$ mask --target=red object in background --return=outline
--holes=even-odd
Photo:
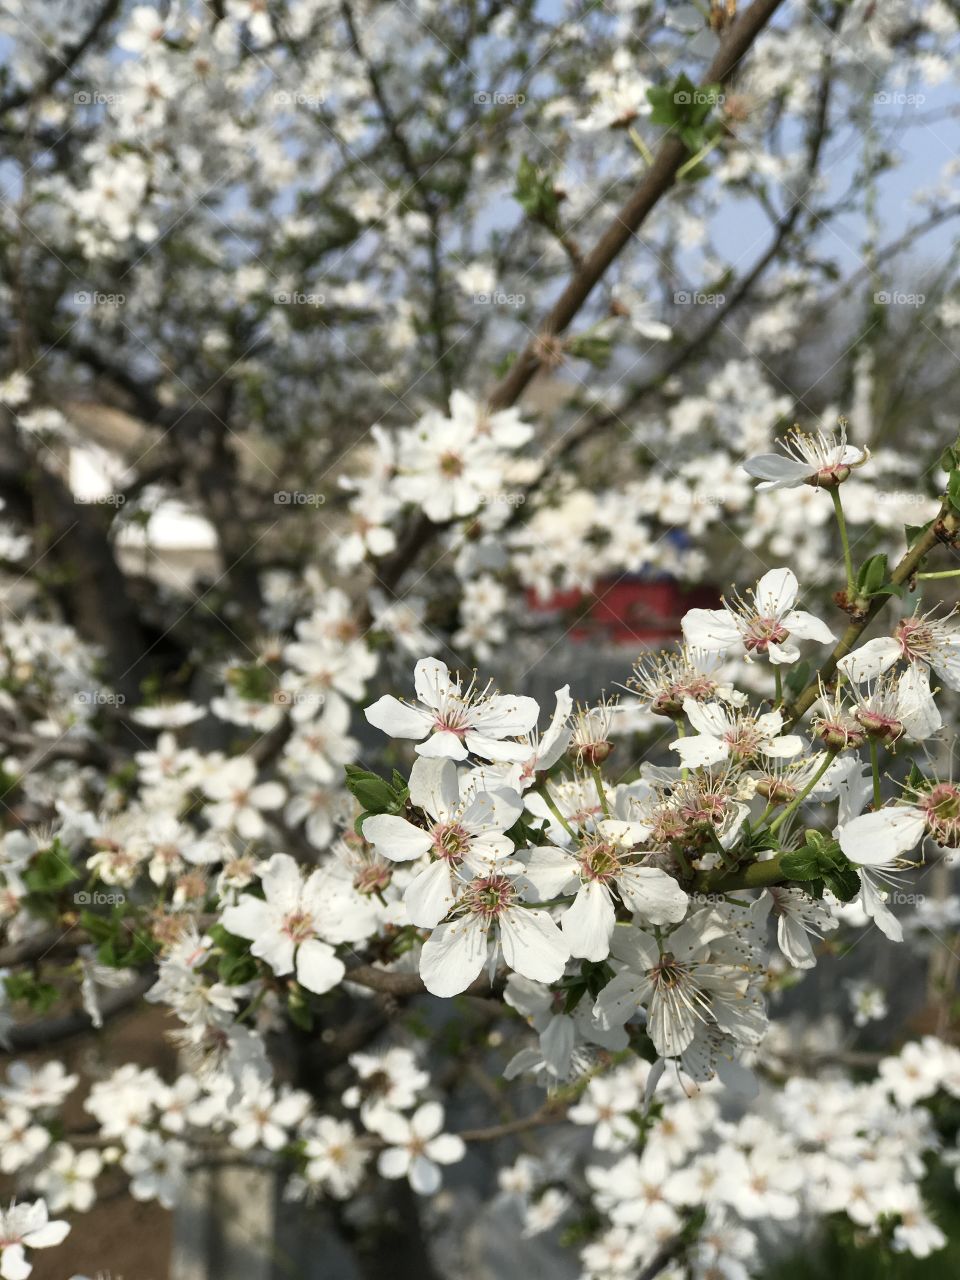
[[[556,593],[545,601],[532,589],[526,593],[527,605],[534,614],[560,616],[579,609],[581,615],[570,631],[571,639],[580,642],[601,638],[613,643],[652,646],[673,642],[681,633],[681,619],[688,610],[695,607],[714,608],[720,605],[720,592],[712,586],[685,587],[671,580],[652,581],[629,575],[625,577],[602,579],[587,593],[574,589]]]

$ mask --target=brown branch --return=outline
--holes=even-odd
[[[487,398],[490,409],[501,410],[515,403],[542,364],[541,339],[562,333],[572,321],[602,277],[664,195],[673,187],[677,172],[688,155],[686,145],[674,134],[668,134],[639,184],[570,279],[561,296],[539,326],[538,336],[526,346],[507,374]],[[726,83],[783,0],[757,0],[733,22],[704,78],[704,83]],[[422,514],[413,520],[394,552],[380,563],[376,580],[391,593],[403,572],[437,534],[454,522],[435,524]]]

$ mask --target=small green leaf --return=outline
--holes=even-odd
[[[802,882],[818,879],[820,875],[820,860],[818,851],[806,846],[801,849],[783,854],[780,859],[780,866],[783,872],[788,878]]]

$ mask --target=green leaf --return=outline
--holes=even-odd
[[[932,520],[922,525],[912,525],[908,524],[904,525],[906,545],[909,550],[928,530],[933,522]]]
[[[346,786],[364,809],[372,813],[395,812],[398,806],[398,797],[393,787],[378,775],[354,765],[346,765]]]
[[[883,552],[871,557],[864,563],[858,574],[856,583],[858,594],[869,597],[880,593],[889,576],[887,557]]]
[[[4,985],[7,995],[11,1001],[21,1001],[27,1004],[32,1011],[39,1014],[45,1014],[59,998],[57,988],[50,983],[42,982],[33,975],[28,973],[11,974],[4,978]]]
[[[960,470],[954,468],[950,473],[947,486],[947,496],[951,506],[956,511],[960,512]]]
[[[55,838],[50,847],[37,853],[33,858],[23,877],[25,883],[31,892],[48,894],[57,892],[81,878],[81,872],[70,860],[67,851]]]
[[[833,894],[842,902],[848,902],[856,898],[861,888],[860,876],[855,867],[846,862],[846,865],[838,867],[829,873],[824,873],[824,882]]]
[[[528,157],[522,156],[518,167],[514,195],[520,205],[531,219],[540,223],[556,234],[560,233],[559,205],[552,175],[540,170]]]
[[[820,859],[818,850],[805,846],[804,848],[788,853],[783,854],[780,859],[780,867],[788,878],[802,882],[814,880],[820,877]]]

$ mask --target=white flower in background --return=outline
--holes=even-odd
[[[398,473],[393,481],[393,492],[403,501],[417,505],[432,522],[441,523],[472,514],[481,504],[485,496],[496,492],[503,482],[503,470],[501,458],[492,440],[476,435],[465,434],[462,423],[448,419],[435,412],[430,412],[403,436],[398,456]]]
[[[0,1172],[10,1174],[34,1161],[50,1145],[51,1137],[47,1128],[35,1122],[31,1112],[23,1106],[8,1105],[0,1117]]]
[[[242,1095],[230,1108],[230,1118],[234,1126],[229,1140],[231,1145],[240,1150],[249,1150],[258,1144],[270,1151],[279,1151],[289,1140],[289,1131],[300,1125],[310,1108],[310,1096],[303,1091],[280,1090],[278,1095],[270,1085],[249,1077],[245,1080]]]
[[[465,436],[490,442],[499,449],[518,449],[532,439],[534,432],[531,425],[522,421],[520,410],[515,407],[494,411],[462,390],[453,390],[450,399],[450,419]]]
[[[942,718],[931,693],[928,672],[919,663],[912,663],[897,677],[887,673],[865,683],[852,683],[847,686],[856,703],[855,718],[869,736],[882,741],[895,741],[903,734],[916,741],[922,741],[938,731],[942,726]]]
[[[572,1206],[574,1202],[572,1196],[556,1187],[548,1188],[533,1202],[525,1208],[522,1235],[527,1239],[552,1229]]]
[[[586,1090],[576,1105],[570,1108],[567,1116],[574,1124],[594,1126],[593,1143],[598,1150],[621,1151],[636,1143],[638,1131],[632,1115],[642,1106],[642,1091],[617,1073],[608,1076],[597,1076],[590,1080]]]
[[[442,1133],[445,1112],[439,1103],[427,1102],[410,1117],[387,1111],[379,1112],[376,1118],[377,1131],[388,1145],[378,1156],[378,1169],[382,1176],[391,1179],[407,1177],[413,1190],[420,1195],[432,1195],[439,1189],[442,1181],[440,1166],[459,1162],[466,1154],[465,1144],[459,1136]]]
[[[330,990],[344,977],[345,965],[336,957],[333,947],[320,937],[336,928],[335,914],[331,910],[325,879],[320,871],[315,871],[304,880],[299,866],[290,855],[279,853],[271,857],[260,872],[265,899],[243,893],[235,906],[228,907],[222,914],[222,924],[230,932],[252,941],[251,954],[265,961],[279,977],[296,971],[297,982],[318,995]]]
[[[344,1106],[361,1109],[361,1117],[370,1128],[369,1118],[380,1107],[395,1111],[402,1111],[414,1105],[418,1096],[429,1084],[430,1075],[419,1067],[415,1053],[408,1049],[394,1045],[381,1054],[355,1053],[350,1056],[349,1063],[358,1074],[358,1082],[347,1089],[342,1096]]]
[[[299,1132],[304,1138],[305,1176],[308,1182],[320,1185],[337,1199],[347,1199],[357,1188],[363,1176],[370,1154],[349,1122],[326,1116],[321,1116],[310,1120]]]
[[[629,1038],[624,1028],[605,1028],[600,1025],[588,1000],[580,999],[571,1013],[564,1012],[565,998],[562,992],[555,992],[548,986],[511,973],[507,979],[504,995],[505,1002],[519,1013],[538,1034],[538,1048],[524,1047],[504,1067],[504,1077],[510,1080],[523,1073],[533,1073],[545,1083],[575,1079],[587,1069],[591,1061],[589,1046],[594,1045],[616,1053],[627,1047]]]
[[[420,959],[420,974],[428,991],[438,996],[453,996],[464,990],[479,976],[488,960],[490,933],[494,929],[506,965],[519,974],[544,983],[555,982],[562,975],[570,953],[568,944],[547,911],[525,906],[518,888],[507,874],[494,874],[472,880],[464,889],[457,903],[455,918],[438,926],[423,946]]]
[[[415,689],[420,706],[408,704],[386,694],[364,711],[368,722],[393,737],[418,740],[416,751],[421,755],[462,760],[472,753],[484,759],[522,762],[529,754],[529,746],[504,740],[528,734],[536,722],[540,707],[532,697],[491,694],[488,687],[479,691],[474,681],[465,690],[458,676],[451,678],[446,664],[436,658],[425,658],[417,663],[415,669]]]
[[[189,1145],[178,1139],[166,1139],[153,1132],[141,1131],[128,1146],[120,1165],[130,1178],[129,1190],[134,1199],[142,1201],[156,1200],[166,1209],[174,1209],[187,1184],[187,1163],[191,1156]]]
[[[635,848],[650,832],[640,824],[607,819],[598,823],[594,838],[585,841],[571,854],[550,845],[532,849],[527,857],[525,875],[545,899],[571,892],[576,885],[576,897],[560,919],[560,926],[574,956],[596,961],[607,958],[616,922],[616,896],[641,920],[657,925],[682,921],[689,900],[674,878],[659,868],[640,865],[634,858]]]
[[[784,720],[779,710],[758,714],[751,712],[739,712],[719,703],[699,703],[688,697],[684,703],[684,711],[696,734],[672,740],[670,747],[677,752],[684,767],[691,768],[716,764],[728,760],[737,764],[747,764],[769,758],[791,758],[802,752],[804,744],[799,735],[780,735]]]
[[[215,803],[205,806],[204,813],[213,827],[220,830],[235,830],[240,837],[249,840],[257,839],[264,835],[267,828],[261,812],[279,808],[284,801],[285,791],[282,785],[274,781],[256,784],[256,764],[247,755],[226,760],[212,775],[203,780],[203,790]]]
[[[6,1104],[18,1105],[31,1109],[40,1109],[60,1106],[66,1097],[77,1085],[80,1076],[67,1073],[64,1063],[57,1061],[47,1062],[37,1066],[19,1060],[10,1064],[7,1070],[6,1083],[0,1083],[0,1096]]]
[[[70,1225],[64,1220],[49,1220],[47,1204],[42,1198],[32,1202],[11,1203],[7,1210],[0,1210],[0,1279],[5,1280],[26,1280],[33,1270],[32,1264],[26,1260],[25,1248],[44,1248],[59,1245],[70,1231]]]
[[[880,1021],[887,1017],[889,1010],[885,994],[882,988],[866,980],[852,980],[845,983],[855,1026],[862,1027],[873,1021]]]
[[[707,652],[724,652],[735,647],[741,648],[749,658],[755,655],[767,656],[772,664],[791,664],[798,660],[800,652],[793,639],[810,640],[825,644],[835,642],[835,636],[824,623],[808,612],[794,608],[799,589],[798,579],[788,567],[769,571],[758,581],[755,592],[747,599],[736,596],[729,603],[725,598],[721,609],[691,609],[682,620],[683,635],[688,646]]]
[[[103,1169],[103,1159],[101,1153],[92,1147],[77,1152],[69,1143],[61,1142],[54,1147],[51,1158],[34,1180],[37,1187],[43,1194],[53,1212],[68,1210],[87,1212],[96,1200],[95,1181]]]
[[[410,801],[424,812],[430,824],[425,829],[395,815],[375,814],[363,823],[364,836],[382,856],[395,861],[406,861],[430,855],[430,863],[416,874],[405,889],[404,900],[412,924],[432,929],[450,911],[464,883],[472,877],[492,874],[496,864],[513,854],[514,844],[503,832],[517,820],[523,808],[519,795],[502,789],[496,793],[469,790],[461,797],[457,768],[452,760],[420,758],[415,763],[409,779]]]
[[[870,451],[846,444],[846,424],[841,421],[837,432],[806,433],[794,427],[780,443],[785,454],[763,454],[749,458],[744,464],[745,470],[753,477],[761,480],[758,490],[791,488],[804,484],[831,489],[848,478],[852,469],[863,465],[870,458]]]

